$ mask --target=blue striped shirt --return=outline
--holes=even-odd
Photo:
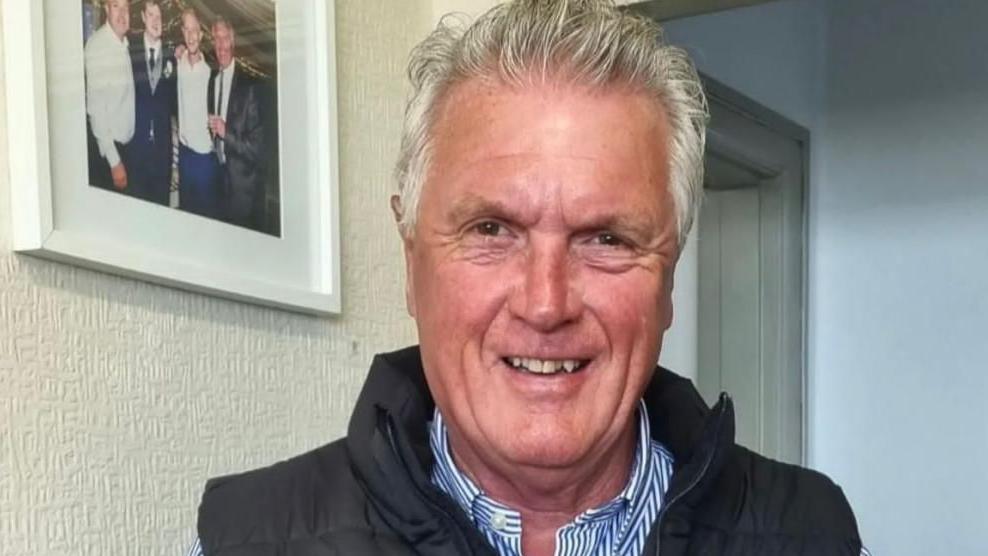
[[[556,556],[585,556],[594,555],[641,556],[649,533],[661,509],[663,496],[673,472],[673,456],[663,446],[651,438],[646,407],[641,402],[638,414],[638,439],[630,476],[626,486],[616,497],[600,506],[584,511],[556,532]],[[520,513],[489,497],[466,475],[456,467],[449,449],[447,430],[441,414],[436,410],[429,441],[436,461],[432,474],[432,482],[457,502],[500,556],[521,556],[522,523]]]
[[[673,472],[673,457],[667,449],[651,438],[647,411],[642,401],[638,415],[638,440],[629,481],[622,491],[611,501],[582,513],[556,533],[556,556],[641,556],[647,538],[659,512]],[[521,547],[522,524],[519,513],[489,497],[456,467],[449,449],[447,429],[437,408],[431,428],[430,445],[436,463],[432,472],[432,482],[457,502],[500,556],[522,556]],[[186,556],[203,556],[201,544],[197,538]],[[866,548],[862,547],[860,556],[871,556]]]

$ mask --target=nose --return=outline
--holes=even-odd
[[[522,264],[523,277],[515,288],[509,306],[513,314],[533,328],[542,332],[550,332],[576,320],[580,315],[582,303],[575,284],[567,241],[547,239],[543,241],[533,240]]]

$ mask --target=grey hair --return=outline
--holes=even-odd
[[[233,25],[231,21],[225,16],[221,14],[217,14],[213,19],[210,25],[210,30],[212,31],[218,26],[222,26],[226,27],[234,38],[236,37],[236,30]]]
[[[522,87],[536,80],[554,80],[598,88],[628,86],[654,97],[665,110],[671,127],[669,150],[670,191],[675,207],[680,248],[684,244],[702,201],[703,157],[708,109],[698,74],[684,51],[666,44],[660,26],[647,18],[616,9],[612,0],[517,0],[494,7],[468,26],[463,18],[448,14],[432,33],[412,51],[408,71],[413,91],[406,107],[399,159],[395,170],[399,193],[392,202],[400,232],[406,239],[413,236],[421,193],[431,159],[431,128],[444,98],[455,85],[474,78],[494,78],[505,84]]]
[[[201,23],[198,13],[195,8],[191,7],[186,7],[181,10],[180,15],[180,19],[184,24],[184,18],[190,15],[196,18],[197,22]]]

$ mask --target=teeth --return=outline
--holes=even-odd
[[[515,368],[525,369],[529,372],[539,374],[554,374],[560,371],[571,373],[580,366],[580,362],[576,360],[544,360],[533,358],[525,358],[513,357],[509,359],[510,364]]]

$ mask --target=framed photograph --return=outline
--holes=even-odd
[[[15,250],[199,292],[316,314],[340,312],[339,223],[333,2],[312,0],[3,0],[4,45]]]

